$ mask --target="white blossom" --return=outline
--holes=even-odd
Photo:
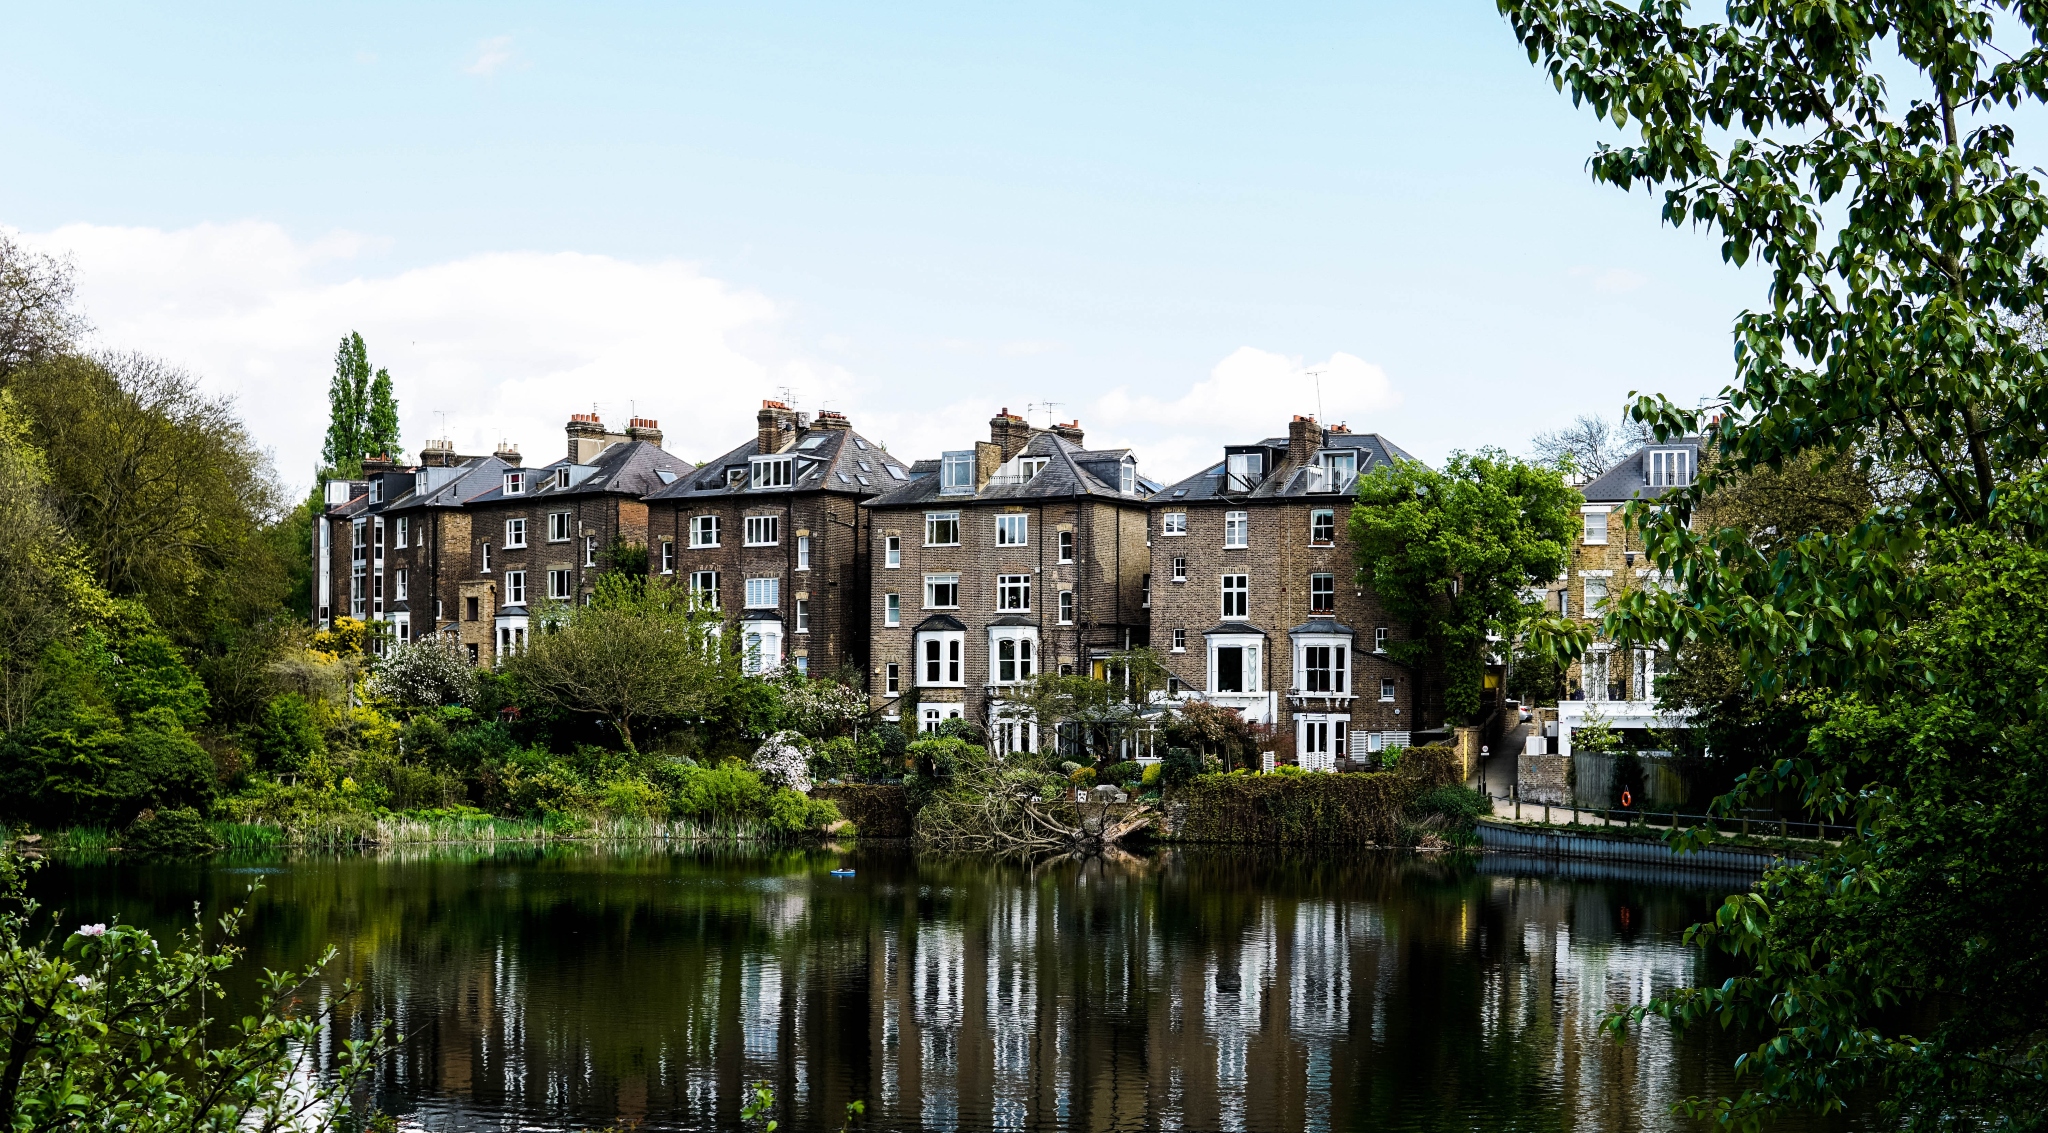
[[[808,774],[807,757],[801,745],[802,737],[794,731],[782,731],[770,736],[753,755],[751,762],[753,768],[771,785],[785,786],[806,794],[813,788]]]
[[[107,931],[107,925],[103,923],[83,924],[77,931],[77,935],[88,937],[96,937],[103,936]]]

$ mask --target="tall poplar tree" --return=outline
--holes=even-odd
[[[388,370],[371,371],[365,344],[359,333],[353,331],[339,342],[335,357],[335,370],[330,382],[330,423],[322,455],[329,467],[347,473],[357,472],[366,457],[396,453],[400,442],[396,403]]]

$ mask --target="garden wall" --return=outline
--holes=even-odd
[[[909,838],[912,832],[911,815],[905,790],[899,785],[875,785],[851,784],[838,786],[817,786],[810,793],[810,798],[834,802],[843,817],[854,823],[857,836],[865,838]]]

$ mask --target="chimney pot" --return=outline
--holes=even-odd
[[[643,441],[658,447],[662,446],[663,434],[656,419],[640,417],[634,417],[629,420],[625,435],[632,440]]]
[[[780,451],[796,438],[799,426],[798,415],[782,402],[764,399],[757,417],[757,452],[764,455]]]
[[[1315,451],[1323,447],[1324,435],[1316,420],[1310,416],[1295,415],[1289,424],[1288,441],[1288,462],[1295,467],[1305,464]]]
[[[516,467],[520,466],[522,458],[517,445],[509,442],[501,442],[494,454],[495,457],[507,464]]]
[[[1052,425],[1050,431],[1078,446],[1082,446],[1084,442],[1084,434],[1077,417],[1073,422]]]
[[[1033,432],[1025,420],[1011,414],[1005,406],[989,421],[991,442],[1001,450],[1001,462],[1006,462],[1026,447]]]

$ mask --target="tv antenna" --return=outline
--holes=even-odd
[[[1310,376],[1314,382],[1316,395],[1317,409],[1316,418],[1320,426],[1323,422],[1323,408],[1320,390],[1320,376],[1326,371],[1322,369],[1305,371],[1306,376]]]
[[[1056,422],[1056,416],[1053,409],[1065,403],[1053,401],[1045,401],[1034,404],[1027,404],[1027,425],[1029,415],[1034,408],[1046,410],[1048,417],[1047,426],[1049,430]]]
[[[776,387],[780,400],[784,406],[794,408],[796,391],[794,387],[785,385]]]
[[[447,423],[448,413],[445,411],[434,411],[440,420],[440,439],[449,439]]]

